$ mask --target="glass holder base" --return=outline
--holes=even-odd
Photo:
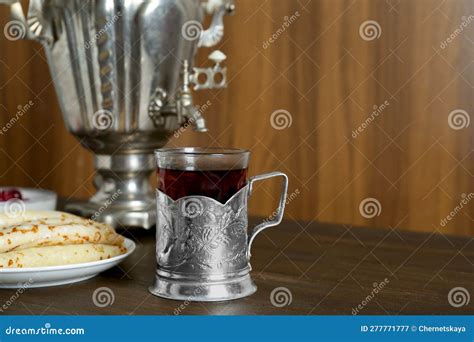
[[[149,291],[154,295],[164,298],[177,300],[207,302],[233,300],[249,296],[256,292],[257,288],[249,274],[242,276],[242,277],[229,280],[214,282],[199,282],[180,280],[168,278],[156,274],[154,284],[149,287]]]

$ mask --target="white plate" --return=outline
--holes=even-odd
[[[127,249],[127,253],[107,259],[98,261],[76,264],[58,266],[54,266],[27,268],[20,268],[0,269],[0,288],[31,288],[55,286],[69,284],[89,279],[104,271],[109,269],[117,265],[134,251],[136,246],[132,240],[125,238],[125,246]]]
[[[51,191],[42,189],[31,188],[9,187],[0,187],[0,191],[13,189],[18,190],[22,194],[23,200],[17,199],[12,199],[4,202],[0,202],[0,212],[9,215],[14,215],[26,210],[37,210],[41,211],[54,210],[56,209],[57,198],[57,194]]]

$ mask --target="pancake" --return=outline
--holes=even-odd
[[[54,266],[76,264],[101,260],[110,258],[125,253],[127,248],[101,244],[85,244],[83,245],[55,246],[31,248],[19,251],[16,251],[0,254],[0,269],[5,268],[24,268],[35,267]]]
[[[0,230],[0,253],[14,251],[18,251],[30,248],[46,246],[63,246],[83,244],[105,244],[109,245],[122,246],[124,239],[112,229],[103,229],[79,223],[49,224],[43,224],[27,223],[25,224],[9,226]]]
[[[13,215],[0,214],[0,230],[5,227],[16,225],[19,225],[27,223],[42,223],[47,222],[51,224],[70,223],[74,222],[79,223],[87,223],[94,226],[99,228],[108,227],[108,225],[90,220],[82,217],[67,213],[58,211],[25,211],[24,213],[20,213],[17,215],[11,216]]]
[[[114,228],[106,224],[100,223],[74,215],[57,211],[27,211],[15,217],[10,217],[4,214],[0,214],[0,267],[6,268],[25,267],[35,267],[73,264],[100,260],[115,256],[126,252],[123,236],[117,234]]]

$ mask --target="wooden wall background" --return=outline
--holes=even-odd
[[[200,145],[218,145],[252,148],[251,174],[279,169],[290,176],[290,191],[295,197],[287,207],[287,218],[333,222],[357,225],[472,235],[474,231],[474,200],[466,204],[444,228],[439,222],[474,191],[474,123],[457,131],[447,123],[452,110],[463,110],[464,119],[474,120],[474,45],[474,0],[237,0],[237,14],[226,19],[226,37],[220,47],[228,56],[230,84],[227,90],[198,94],[198,104],[210,100],[212,104],[206,112],[210,133],[199,135],[188,130],[181,136],[170,141],[169,146]],[[20,106],[34,100],[34,105],[6,134],[0,135],[0,185],[36,186],[53,189],[65,196],[84,197],[92,195],[92,158],[64,128],[44,55],[39,44],[26,41],[10,41],[0,36],[0,123],[3,127]],[[278,184],[260,185],[252,202],[252,213],[265,216],[273,210]],[[380,214],[370,219],[362,216],[358,207],[365,198],[376,198],[381,206]],[[271,114],[278,110],[286,110],[291,116],[291,126],[278,131],[271,126]],[[369,19],[380,25],[380,37],[369,41],[362,39],[358,29]],[[360,135],[353,139],[352,132],[368,118],[374,109],[387,100],[389,104]],[[300,16],[265,49],[263,44],[297,11]],[[0,7],[0,28],[8,22],[7,7]],[[444,49],[439,45],[467,22]],[[199,63],[204,64],[209,51],[200,51]]]

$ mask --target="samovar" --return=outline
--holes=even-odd
[[[151,227],[157,221],[154,195],[149,182],[150,174],[155,168],[153,151],[165,145],[171,135],[184,124],[192,124],[197,131],[206,131],[206,125],[200,111],[193,103],[192,90],[223,88],[227,83],[226,68],[221,65],[227,56],[216,50],[208,57],[215,63],[209,68],[194,68],[194,59],[198,48],[215,46],[224,35],[223,16],[234,11],[233,0],[209,0],[205,2],[198,0],[30,0],[27,16],[18,0],[0,0],[0,3],[10,4],[12,20],[4,27],[4,34],[11,40],[26,38],[39,41],[44,47],[66,127],[85,147],[94,153],[96,173],[94,181],[98,191],[87,201],[69,203],[65,209],[117,226]],[[203,21],[206,14],[213,15],[210,27],[203,30]]]

